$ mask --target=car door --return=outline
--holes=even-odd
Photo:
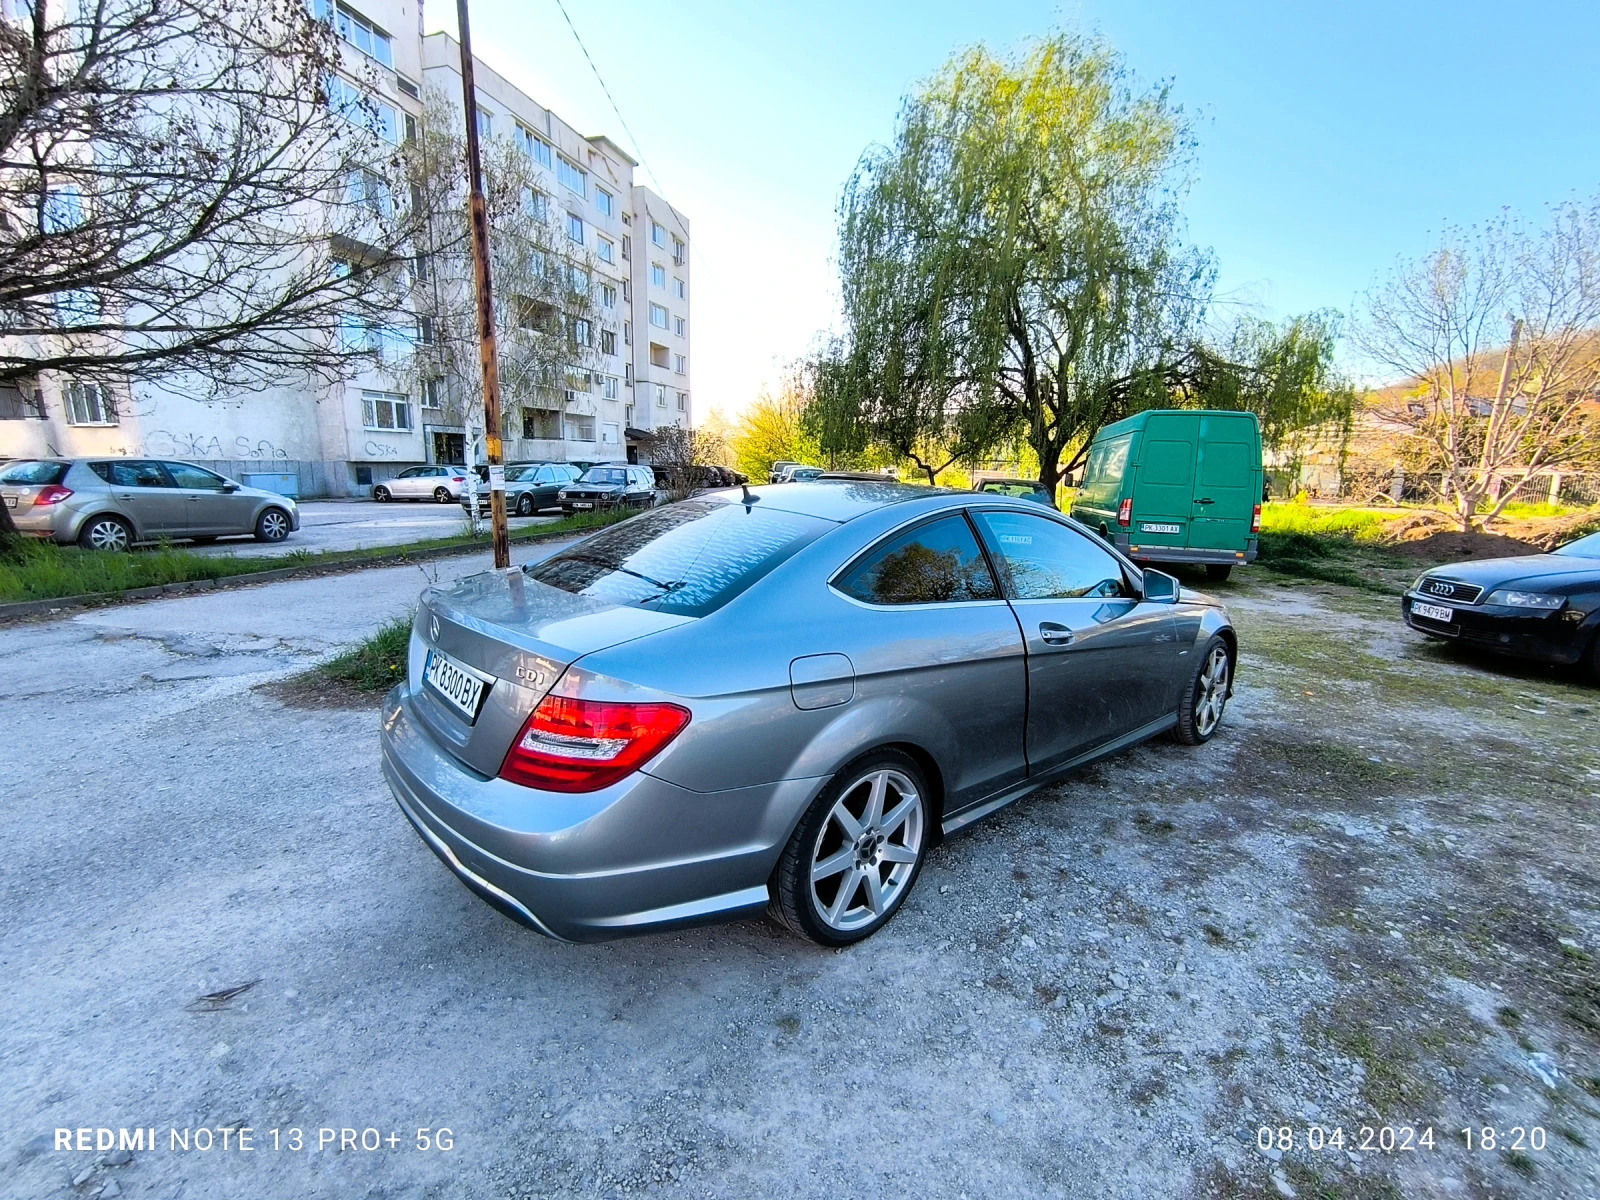
[[[999,571],[1026,645],[1028,686],[1027,755],[1030,773],[1039,773],[1155,721],[1173,708],[1177,648],[1172,606],[1142,602],[1119,561],[1091,536],[1043,513],[978,508],[972,513]]]
[[[877,700],[897,709],[911,703],[927,714],[928,734],[948,738],[953,748],[940,763],[947,790],[946,817],[1025,778],[1026,673],[1024,651],[1015,618],[1003,598],[969,523],[959,510],[930,517],[885,537],[836,574],[830,586],[852,604],[853,618],[839,623],[839,648],[853,664],[856,694],[866,708]]]
[[[1195,515],[1189,541],[1190,548],[1242,551],[1247,544],[1254,507],[1258,499],[1257,488],[1260,453],[1255,420],[1250,414],[1204,414],[1197,415],[1199,430],[1196,477],[1193,498]]]
[[[152,460],[120,459],[108,463],[108,481],[117,504],[135,521],[136,536],[142,539],[169,536],[179,536],[187,521],[186,502],[160,463]]]
[[[431,492],[429,485],[432,467],[413,467],[400,472],[390,483],[390,494],[396,498],[413,499]]]
[[[253,532],[256,498],[241,492],[236,486],[230,491],[229,482],[219,475],[191,464],[179,461],[164,461],[163,465],[184,501],[182,508],[182,529],[173,529],[173,536],[212,536]]]
[[[1162,547],[1183,548],[1191,545],[1193,514],[1204,510],[1195,508],[1195,444],[1198,426],[1198,414],[1182,412],[1151,413],[1141,438],[1131,512],[1129,543],[1145,555]]]
[[[558,472],[553,466],[546,465],[538,468],[529,487],[533,502],[535,513],[556,506],[559,489],[566,477]]]

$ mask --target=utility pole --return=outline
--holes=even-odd
[[[489,473],[491,523],[495,566],[498,570],[510,567],[501,430],[501,412],[486,203],[483,185],[468,8],[468,0],[457,0],[470,197],[469,206],[475,276],[484,407],[485,447]]]

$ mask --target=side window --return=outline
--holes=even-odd
[[[163,462],[178,488],[221,490],[225,481],[219,476],[207,470],[183,462]]]
[[[892,605],[989,600],[1000,598],[995,581],[967,522],[959,515],[940,518],[891,537],[866,553],[837,578],[834,586],[847,595],[870,604]]]
[[[535,473],[533,482],[541,484],[555,482],[555,476],[550,467],[541,467]]]
[[[417,478],[424,473],[424,469],[415,467],[401,471],[396,478],[403,479]]]
[[[108,462],[92,462],[88,464],[91,470],[103,481],[107,483],[112,482],[112,468],[113,464]]]
[[[975,513],[999,556],[998,568],[1006,575],[1012,597],[1018,600],[1091,597],[1102,598],[1127,594],[1120,562],[1089,538],[1056,521],[1027,514],[1001,511]]]
[[[158,488],[165,488],[171,486],[167,476],[158,463],[152,461],[124,460],[109,464],[112,486]]]

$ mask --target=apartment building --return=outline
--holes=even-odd
[[[568,376],[563,392],[517,413],[504,448],[506,460],[649,461],[654,429],[692,425],[689,221],[634,176],[638,164],[606,135],[584,135],[479,59],[474,68],[480,135],[506,139],[528,156],[573,246],[592,264],[597,313],[589,364]],[[442,390],[407,381],[410,374],[378,364],[346,383],[290,385],[202,400],[155,385],[136,384],[123,393],[65,378],[42,378],[36,399],[0,392],[0,457],[105,454],[185,458],[229,475],[303,496],[359,496],[410,465],[483,461],[481,412],[440,400]],[[441,32],[423,37],[418,0],[310,0],[315,12],[336,25],[346,66],[332,86],[337,100],[365,99],[376,112],[379,131],[396,144],[419,135],[427,90],[461,97],[459,43]],[[397,314],[397,327],[417,328],[421,313]]]

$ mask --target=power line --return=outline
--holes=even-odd
[[[641,164],[672,213],[686,239],[689,235],[659,179],[644,157],[638,140],[627,123],[597,66],[577,30],[562,0],[554,0],[613,111],[622,129],[627,136]]]

